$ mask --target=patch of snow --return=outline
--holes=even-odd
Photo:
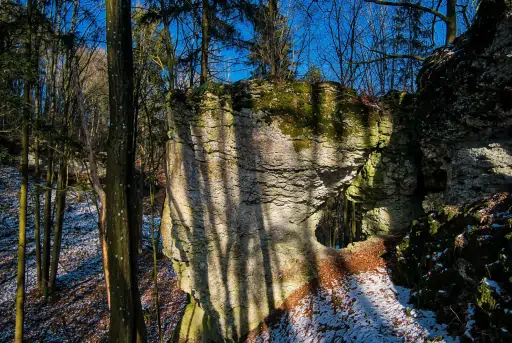
[[[354,275],[348,275],[339,280],[334,280],[334,285],[319,289],[315,294],[306,296],[295,306],[285,312],[279,322],[270,325],[267,331],[263,332],[257,337],[256,342],[352,342],[356,343],[371,342],[425,342],[436,337],[443,337],[442,342],[458,342],[459,338],[449,336],[447,332],[447,325],[437,323],[433,312],[415,309],[408,302],[411,290],[393,284],[388,273],[368,272]]]

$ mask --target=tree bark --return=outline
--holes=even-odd
[[[65,146],[62,143],[62,157],[60,157],[57,183],[56,198],[56,219],[55,223],[53,247],[51,259],[51,263],[49,285],[49,293],[51,294],[55,292],[56,279],[60,254],[62,237],[62,232],[64,217],[65,203],[66,199],[67,187],[65,176],[67,165]]]
[[[457,0],[448,0],[447,4],[446,27],[446,44],[449,44],[453,42],[456,37],[457,33],[457,13],[456,8],[457,4]]]
[[[44,226],[42,256],[42,289],[43,297],[47,300],[49,287],[50,261],[51,248],[50,247],[50,235],[52,224],[52,190],[54,175],[53,144],[51,134],[48,139],[47,148],[48,153],[47,158],[47,165],[46,186],[44,208]],[[50,103],[48,116],[49,121],[53,127],[54,126],[57,103],[56,96],[56,90],[57,78],[56,74],[58,49],[56,40],[53,40],[52,44],[50,72],[51,74],[49,80],[51,84],[50,89]],[[56,2],[56,20],[55,27],[60,27],[60,18],[59,14],[60,8],[60,3]]]
[[[20,194],[19,231],[18,256],[17,277],[16,300],[15,343],[19,343],[23,342],[24,321],[25,278],[25,263],[26,241],[27,202],[28,188],[28,170],[29,126],[31,99],[31,81],[32,77],[31,58],[31,35],[32,25],[31,21],[32,17],[32,0],[27,0],[27,28],[25,48],[26,49],[27,67],[25,71],[24,90],[24,102],[22,132],[22,154],[21,173],[22,178]]]
[[[107,238],[108,261],[110,270],[111,302],[109,338],[109,342],[146,342],[146,331],[140,299],[137,277],[138,254],[137,229],[137,214],[133,210],[136,205],[133,201],[132,193],[136,191],[134,165],[135,161],[134,130],[136,124],[133,111],[133,66],[131,20],[131,2],[127,0],[106,0],[107,28],[107,42],[109,86],[110,121],[107,156]]]
[[[35,181],[35,221],[34,226],[35,246],[36,274],[37,284],[40,291],[42,287],[41,254],[40,229],[40,180],[41,174],[40,170],[39,141],[38,125],[39,117],[39,101],[40,93],[39,88],[35,97],[35,103],[34,108],[36,112],[34,130],[34,143],[35,165],[35,171],[34,175]]]
[[[205,84],[208,80],[208,65],[209,43],[209,5],[208,0],[202,0],[202,21],[201,26],[202,30],[201,53],[201,60],[200,83],[201,85]]]
[[[343,235],[348,239],[348,243],[352,243],[351,239],[349,227],[348,225],[349,221],[348,214],[348,210],[349,202],[346,196],[346,194],[344,194],[344,212],[343,216],[344,220],[343,227],[344,234]]]
[[[278,76],[278,65],[279,63],[278,58],[278,54],[276,53],[277,45],[275,41],[276,37],[275,29],[276,27],[277,0],[268,0],[268,19],[266,24],[267,26],[269,43],[270,51],[270,67],[269,65],[270,71],[270,78],[274,81]]]

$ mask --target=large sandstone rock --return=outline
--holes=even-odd
[[[205,336],[219,341],[225,339],[236,340],[263,321],[272,309],[276,308],[295,290],[315,277],[317,264],[330,251],[316,241],[314,232],[324,203],[350,184],[369,156],[390,133],[389,122],[377,107],[364,105],[353,93],[333,83],[323,83],[313,87],[302,83],[280,86],[259,82],[245,82],[211,92],[185,96],[175,102],[167,157],[168,199],[162,219],[162,225],[165,253],[173,259],[181,288],[193,296],[181,326],[180,339],[197,340]]]
[[[420,121],[421,147],[423,153],[422,168],[426,191],[430,193],[424,203],[425,209],[429,210],[444,204],[460,204],[496,192],[509,189],[512,182],[512,8],[510,0],[488,0],[481,3],[476,22],[470,30],[456,40],[453,45],[438,50],[426,62],[419,76],[419,96],[416,115]]]

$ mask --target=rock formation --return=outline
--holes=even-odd
[[[424,64],[418,80],[419,91],[416,117],[420,120],[421,148],[423,154],[422,167],[426,191],[431,193],[423,204],[426,210],[434,209],[443,204],[460,204],[496,192],[507,190],[512,182],[512,70],[512,6],[510,0],[482,1],[475,24],[451,45],[437,50]]]
[[[398,92],[393,92],[380,99],[379,103],[384,113],[389,113],[388,120],[379,126],[381,138],[378,147],[373,150],[364,166],[345,192],[348,199],[360,204],[362,213],[362,218],[361,222],[363,234],[367,236],[378,233],[386,233],[391,230],[398,230],[406,228],[412,219],[418,216],[422,212],[418,201],[417,186],[419,158],[419,151],[418,136],[413,113],[414,100],[413,96]]]
[[[390,113],[377,105],[365,104],[351,91],[331,82],[311,86],[302,82],[281,86],[252,81],[198,94],[184,95],[173,103],[174,114],[169,134],[167,168],[168,198],[162,221],[165,252],[175,261],[175,270],[179,273],[180,287],[192,296],[180,333],[194,339],[201,336],[236,340],[256,326],[292,292],[315,277],[316,264],[330,251],[316,241],[314,232],[321,215],[321,209],[328,199],[336,196],[351,183],[372,152],[389,145],[392,131]]]
[[[234,85],[197,90],[189,94],[178,94],[173,102],[174,117],[169,119],[166,168],[168,197],[162,219],[162,230],[165,252],[174,262],[181,288],[192,296],[182,322],[179,339],[191,341],[207,338],[217,341],[238,339],[257,326],[295,290],[314,278],[319,261],[335,253],[315,240],[315,230],[329,199],[342,196],[358,204],[363,234],[368,235],[402,229],[418,214],[423,199],[423,210],[438,209],[447,204],[457,204],[510,188],[512,177],[512,25],[510,0],[482,1],[475,25],[451,45],[438,50],[424,65],[418,83],[418,93],[412,96],[393,91],[376,104],[334,83],[321,83],[313,86],[303,83],[278,85],[257,81],[240,82]]]

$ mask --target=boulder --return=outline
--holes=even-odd
[[[352,182],[371,154],[389,134],[389,115],[377,106],[366,104],[351,91],[333,83],[308,84],[300,82],[282,85],[247,80],[228,87],[200,89],[194,93],[177,95],[173,105],[166,159],[167,199],[162,220],[162,233],[165,253],[173,259],[180,287],[192,296],[180,329],[181,340],[193,341],[207,338],[215,340],[238,340],[250,330],[256,327],[294,291],[315,277],[318,262],[327,256],[330,250],[316,241],[315,232],[322,208],[329,198],[335,197]]]

